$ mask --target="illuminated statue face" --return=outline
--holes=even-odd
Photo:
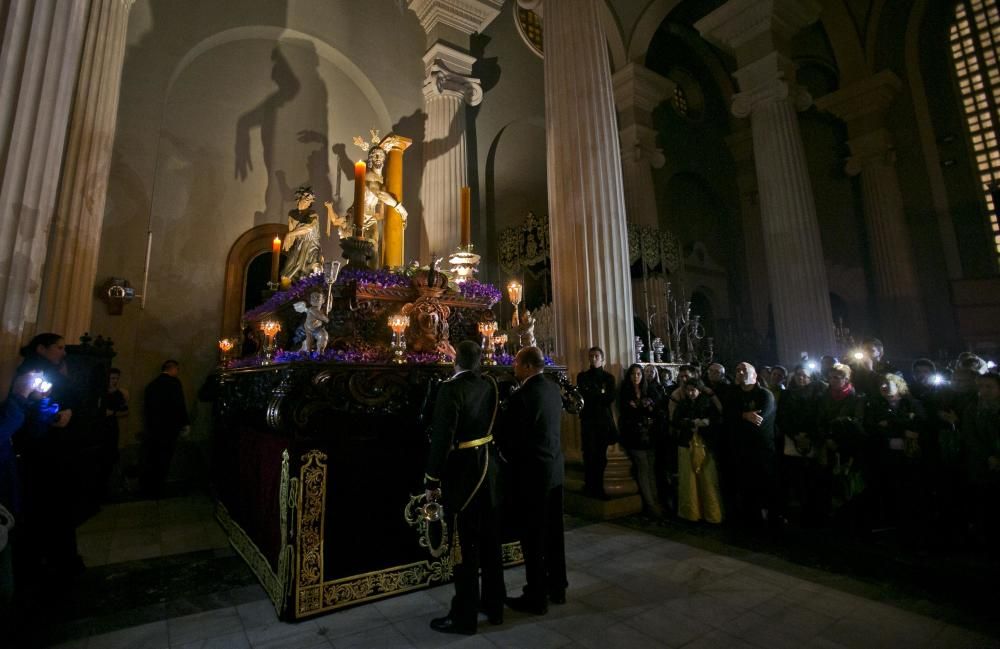
[[[386,158],[386,154],[384,150],[379,147],[374,147],[369,151],[368,158],[368,166],[372,169],[380,173],[384,165]]]

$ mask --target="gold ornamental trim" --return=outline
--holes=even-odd
[[[230,544],[243,559],[260,582],[275,608],[277,614],[281,615],[285,605],[288,582],[288,572],[282,573],[281,566],[283,562],[279,562],[279,570],[276,574],[272,569],[270,563],[242,528],[233,520],[224,504],[217,502],[215,517],[223,528],[229,540]],[[286,555],[283,548],[282,559]]]

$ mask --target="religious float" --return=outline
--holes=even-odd
[[[512,351],[533,343],[532,317],[516,307],[521,299],[519,284],[507,288],[519,319],[503,334],[491,309],[502,298],[498,289],[473,279],[476,259],[467,242],[450,258],[450,273],[423,266],[370,269],[376,246],[372,238],[363,236],[364,221],[358,215],[351,235],[340,240],[348,265],[341,271],[339,262],[304,264],[311,272],[284,277],[266,302],[245,314],[247,341],[220,340],[220,366],[216,380],[213,470],[218,500],[217,516],[235,547],[262,583],[283,620],[297,620],[449,581],[453,571],[447,533],[451,521],[422,500],[424,467],[429,446],[426,420],[432,406],[435,385],[453,373],[454,343],[471,338],[483,346],[483,370],[497,378],[503,396],[513,388]],[[545,375],[563,385],[566,405],[575,410],[583,404],[560,366],[548,365]],[[521,551],[510,529],[505,531],[503,550],[507,565],[521,561]],[[310,222],[308,188],[302,188],[296,221]],[[289,257],[301,266],[304,258],[293,250]]]

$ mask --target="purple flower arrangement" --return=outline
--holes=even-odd
[[[499,289],[490,284],[480,282],[474,279],[469,279],[459,285],[459,291],[466,298],[478,300],[488,300],[490,307],[500,301],[502,295]]]
[[[350,268],[344,268],[339,273],[336,284],[345,284],[354,280],[359,285],[373,285],[380,288],[407,287],[411,285],[411,278],[404,274],[384,269]]]
[[[250,310],[244,314],[244,320],[253,320],[262,315],[275,311],[283,305],[294,300],[304,299],[313,290],[325,287],[325,275],[317,273],[296,281],[288,289],[277,291],[262,304]]]

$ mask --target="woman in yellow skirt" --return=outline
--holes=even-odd
[[[674,411],[672,425],[678,446],[678,515],[686,520],[695,521],[705,520],[710,523],[722,523],[723,511],[720,493],[718,473],[714,455],[718,444],[721,413],[709,395],[704,394],[700,382],[688,381],[683,390],[683,397]]]

